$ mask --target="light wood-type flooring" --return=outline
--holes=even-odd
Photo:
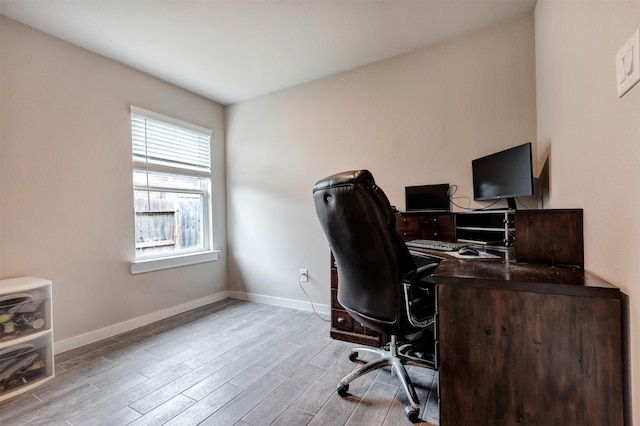
[[[329,338],[329,324],[312,313],[263,304],[227,299],[90,345],[56,355],[56,377],[33,391],[0,404],[0,425],[67,425],[255,425],[411,425],[404,413],[406,399],[396,378],[386,369],[363,376],[350,385],[350,396],[342,398],[334,391],[339,380],[359,365],[348,360],[348,351],[354,344]],[[422,405],[420,416],[424,425],[437,424],[438,418],[436,374],[429,369],[410,367],[409,372],[416,386]]]

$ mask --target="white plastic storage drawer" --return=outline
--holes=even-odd
[[[22,277],[0,281],[0,402],[38,386],[54,377],[54,368],[51,281],[45,279],[30,277]]]

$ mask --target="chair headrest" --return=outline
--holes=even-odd
[[[357,184],[361,183],[368,184],[375,184],[375,181],[370,171],[365,169],[363,170],[357,170],[341,172],[327,177],[317,182],[314,186],[314,192],[318,190],[323,190],[331,187],[340,186],[346,184]]]

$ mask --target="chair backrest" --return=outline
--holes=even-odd
[[[363,324],[377,331],[393,334],[401,334],[408,328],[404,304],[402,277],[415,269],[415,264],[405,244],[396,231],[394,213],[384,192],[377,186],[371,173],[366,170],[339,173],[321,180],[314,185],[313,194],[317,214],[335,259],[339,278],[338,301],[352,316]]]

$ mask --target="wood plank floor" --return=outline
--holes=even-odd
[[[17,425],[212,425],[411,425],[404,413],[406,399],[396,379],[386,370],[369,374],[354,381],[350,387],[350,396],[342,398],[334,391],[339,379],[358,366],[347,359],[348,350],[354,345],[329,338],[329,325],[311,313],[274,306],[228,299],[56,356],[56,377],[34,391],[0,404],[0,425]],[[428,369],[411,367],[409,371],[422,402],[421,415],[423,425],[438,424],[436,374]]]

